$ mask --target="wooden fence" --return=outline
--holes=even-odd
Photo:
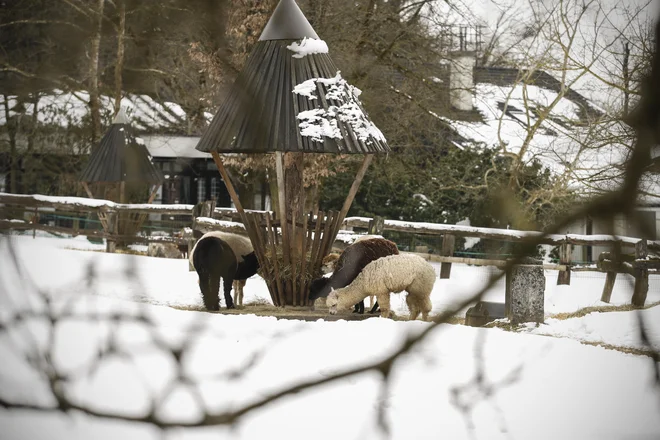
[[[410,222],[359,217],[347,217],[332,248],[342,250],[359,235],[351,231],[356,228],[365,229],[370,233],[381,234],[385,231],[396,231],[419,235],[442,237],[441,253],[417,253],[428,260],[441,263],[440,277],[445,279],[451,277],[451,268],[453,263],[504,267],[508,262],[504,259],[468,258],[454,256],[456,237],[486,239],[517,243],[535,243],[559,246],[559,264],[543,264],[544,269],[558,270],[557,284],[570,284],[572,271],[592,270],[607,273],[601,301],[609,302],[617,273],[626,273],[635,277],[635,287],[631,302],[637,306],[644,305],[648,288],[648,276],[660,274],[660,259],[650,258],[649,251],[660,251],[660,242],[630,237],[603,235],[555,234],[545,235],[536,231],[524,231],[441,224]],[[142,235],[126,237],[101,230],[77,228],[76,223],[70,228],[39,224],[39,215],[47,210],[88,215],[101,212],[111,221],[121,213],[175,215],[187,218],[192,229],[202,232],[221,230],[247,235],[237,212],[230,208],[216,208],[209,202],[198,206],[182,205],[120,204],[108,201],[81,198],[20,195],[0,193],[0,231],[10,229],[40,231],[105,238],[109,243],[119,241],[142,243],[163,242],[192,246],[195,240],[184,236],[148,236]],[[571,263],[572,247],[576,245],[591,246],[608,245],[617,250],[627,247],[635,251],[625,262],[619,251],[601,256],[597,264],[584,266]],[[247,211],[257,213],[263,211]]]

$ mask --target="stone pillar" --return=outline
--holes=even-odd
[[[544,320],[544,305],[545,277],[541,261],[533,258],[525,258],[522,264],[512,267],[506,275],[505,313],[513,325],[525,322],[535,322],[542,323]]]
[[[474,87],[473,72],[476,60],[475,52],[470,51],[462,51],[453,53],[450,67],[449,84],[450,102],[453,107],[462,111],[469,111],[473,109],[473,99]]]

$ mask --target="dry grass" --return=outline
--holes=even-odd
[[[639,356],[647,356],[653,359],[657,358],[656,357],[658,353],[653,350],[649,349],[644,349],[613,345],[602,342],[580,341],[579,342],[585,345],[597,346],[606,349]]]
[[[592,313],[601,313],[614,312],[629,311],[642,310],[654,307],[660,305],[660,300],[646,305],[640,308],[627,304],[626,305],[612,306],[598,306],[588,307],[569,313],[563,313],[553,314],[548,317],[560,320],[565,320],[575,318],[580,318]]]
[[[221,308],[219,312],[209,312],[202,306],[171,306],[175,309],[189,311],[201,311],[214,314],[233,315],[246,315],[253,314],[259,316],[265,316],[274,317],[280,319],[293,319],[309,321],[315,321],[319,319],[323,319],[327,321],[346,320],[362,320],[380,316],[377,314],[372,315],[368,314],[361,315],[348,312],[335,315],[329,315],[327,308],[313,310],[309,307],[294,307],[290,306],[284,307],[276,307],[265,301],[259,300],[234,309]]]
[[[269,249],[265,253],[265,257],[268,262],[265,268],[263,265],[259,270],[259,274],[265,279],[276,280],[276,276],[273,264],[273,258],[275,258],[278,266],[279,274],[279,279],[283,281],[288,281],[293,278],[294,266],[290,264],[285,264],[282,248],[277,248],[275,257]],[[322,276],[320,270],[313,273],[310,269],[312,268],[311,255],[309,252],[305,256],[305,273],[301,275],[303,259],[296,261],[295,268],[295,277],[298,283],[304,279],[305,283],[309,284],[312,280]]]
[[[348,311],[333,315],[329,314],[328,309],[322,301],[318,299],[314,311],[309,306],[301,307],[295,307],[291,306],[283,307],[275,307],[267,300],[263,298],[244,304],[244,306],[231,309],[222,308],[217,312],[209,312],[202,306],[170,306],[173,308],[186,311],[195,311],[227,315],[251,315],[274,317],[278,319],[292,319],[308,321],[314,321],[321,319],[328,321],[346,320],[349,321],[360,321],[372,318],[380,317],[380,313],[370,314],[369,313],[359,314]],[[464,324],[464,319],[460,317],[453,317],[446,323],[456,325],[460,325]],[[408,314],[394,315],[392,319],[396,321],[409,321]]]

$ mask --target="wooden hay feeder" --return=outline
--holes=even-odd
[[[273,302],[277,306],[307,306],[310,281],[319,276],[322,259],[329,252],[374,154],[390,152],[384,136],[369,119],[358,98],[360,92],[344,80],[328,54],[327,46],[317,35],[294,0],[281,0],[263,31],[247,62],[196,148],[211,153],[245,226],[256,253]],[[304,213],[303,157],[305,153],[364,154],[365,158],[341,210],[336,211]],[[218,153],[275,154],[278,194],[278,213],[245,213]]]
[[[122,108],[115,117],[111,126],[102,138],[98,147],[93,151],[87,164],[80,176],[79,180],[90,198],[100,198],[122,203],[127,203],[127,192],[140,194],[148,189],[149,193],[147,200],[148,204],[152,203],[163,180],[162,174],[153,164],[149,153],[145,145],[138,141],[132,130],[125,112]],[[99,219],[105,232],[116,236],[129,237],[134,236],[141,227],[148,214],[123,212],[116,218],[113,213],[98,211]]]

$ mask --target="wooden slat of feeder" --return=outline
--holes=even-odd
[[[262,232],[260,215],[257,213],[251,213],[248,217],[252,227],[254,228],[255,234],[254,248],[259,260],[264,268],[267,268],[266,248],[265,247],[266,243]],[[277,299],[272,293],[274,289],[272,277],[266,275],[264,278],[266,282],[274,304],[277,305]]]
[[[307,265],[307,245],[308,241],[307,236],[308,214],[304,214],[302,219],[303,223],[302,228],[302,236],[303,240],[301,272],[303,276],[301,284],[301,290],[300,295],[301,301],[301,305],[307,305],[307,279],[306,275]]]
[[[341,213],[337,213],[333,222],[333,223],[330,235],[327,248],[326,247],[324,255],[327,255],[329,253],[333,243],[337,235],[342,222],[343,222],[343,218],[341,215]]]
[[[325,225],[324,226],[322,239],[314,271],[316,271],[320,268],[321,262],[323,258],[326,254],[325,249],[327,248],[330,241],[330,233],[335,216],[339,214],[335,211],[330,211],[326,217]]]
[[[282,281],[280,276],[279,265],[277,258],[277,235],[275,229],[272,225],[271,218],[271,213],[266,213],[266,220],[267,228],[266,230],[270,237],[269,244],[270,251],[273,258],[273,268],[276,279],[276,286],[277,288],[276,293],[277,299],[271,294],[274,303],[278,302],[280,306],[285,306],[285,298]]]
[[[291,248],[291,265],[292,293],[292,302],[293,306],[298,306],[298,300],[297,290],[298,284],[296,277],[297,273],[297,262],[300,255],[298,251],[298,244],[299,238],[297,234],[297,211],[292,211],[291,238],[290,244]]]
[[[315,263],[317,258],[320,245],[320,231],[321,223],[320,219],[324,216],[324,212],[319,210],[317,217],[312,244],[312,249],[311,256],[310,260],[313,268],[315,267]]]
[[[284,174],[283,153],[279,151],[275,153],[276,163],[276,172],[278,187],[278,198],[279,210],[280,228],[282,235],[282,241],[283,261],[285,265],[290,265],[289,250],[289,228],[286,210],[286,200],[284,178]],[[284,280],[285,290],[287,297],[291,289],[291,284],[288,280]]]

